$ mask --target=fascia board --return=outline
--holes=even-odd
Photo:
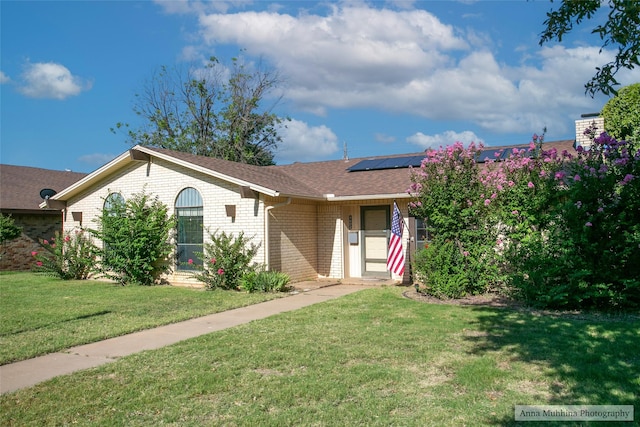
[[[241,186],[247,186],[253,190],[273,197],[277,197],[281,195],[278,191],[261,186],[251,182],[232,177],[204,167],[188,162],[151,150],[149,150],[141,146],[132,147],[132,150],[137,150],[149,154],[150,156],[159,158],[164,160],[204,174],[210,176]]]
[[[122,165],[131,162],[128,150],[127,151],[95,171],[86,176],[80,180],[51,197],[50,200],[64,200],[89,186],[98,179],[116,169],[120,168]],[[44,202],[39,205],[46,207],[46,202]]]
[[[406,193],[398,193],[394,194],[382,194],[360,195],[344,196],[340,196],[326,195],[325,200],[330,202],[353,201],[366,201],[376,199],[404,199],[412,197]]]

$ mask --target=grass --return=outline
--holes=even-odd
[[[207,291],[167,286],[120,286],[98,281],[65,281],[28,273],[8,274],[4,273],[0,275],[0,365],[26,359],[78,345],[89,343],[161,325],[167,324],[276,298],[278,294],[247,293],[227,291]]]
[[[111,364],[48,381],[34,387],[0,397],[0,425],[67,425],[272,426],[302,425],[309,426],[462,426],[514,425],[514,404],[635,404],[640,399],[640,320],[637,316],[547,315],[502,308],[464,307],[427,304],[403,298],[401,288],[377,288],[185,341],[165,348],[129,356]],[[635,423],[640,423],[640,411],[636,404]]]

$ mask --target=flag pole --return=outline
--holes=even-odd
[[[407,255],[406,264],[408,264],[409,282],[412,283],[413,281],[413,272],[411,258],[411,240],[413,236],[408,222],[404,228],[407,232],[409,238],[407,241],[407,252],[406,250]],[[398,211],[400,214],[401,220],[404,224],[404,217],[402,213],[398,207]],[[395,198],[393,201],[394,205],[394,208],[398,206]],[[417,244],[417,241],[414,240],[414,243]]]

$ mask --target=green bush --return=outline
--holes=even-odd
[[[410,205],[410,211],[413,216],[426,219],[427,228],[432,239],[428,249],[417,257],[413,267],[420,273],[424,291],[440,297],[455,298],[463,295],[483,293],[501,285],[502,278],[497,268],[498,258],[494,250],[499,230],[492,215],[492,203],[495,197],[491,197],[481,179],[481,169],[475,160],[483,148],[474,144],[465,149],[460,142],[449,147],[429,151],[419,170],[414,170],[412,177],[413,184],[409,190],[416,198]]]
[[[636,142],[640,142],[640,83],[636,83],[620,89],[615,97],[609,99],[603,108],[601,114],[604,119],[604,124],[606,132],[610,135],[619,140],[624,140]]]
[[[581,150],[577,157],[565,162],[560,173],[562,185],[557,191],[562,197],[552,206],[553,223],[511,249],[507,255],[512,271],[512,284],[517,294],[524,299],[537,305],[551,307],[607,309],[640,306],[640,222],[640,145],[616,140],[603,132],[594,142],[590,150]]]
[[[44,253],[32,252],[32,256],[35,258],[36,262],[33,268],[36,272],[56,277],[65,280],[80,280],[87,279],[92,273],[96,271],[95,264],[97,249],[88,233],[82,230],[76,230],[75,232],[62,234],[58,232],[49,240],[40,241],[43,249]]]
[[[418,283],[420,283],[419,291],[440,298],[459,298],[469,293],[470,283],[469,276],[465,268],[466,264],[465,256],[453,241],[432,241],[429,246],[417,253],[414,266],[417,275]]]
[[[5,241],[9,241],[19,237],[22,231],[21,227],[15,225],[13,218],[9,215],[5,215],[0,213],[0,244],[4,244]]]
[[[410,192],[415,197],[410,206],[412,214],[427,220],[432,241],[428,249],[416,257],[415,268],[424,291],[440,297],[454,297],[487,290],[507,291],[530,304],[555,308],[589,308],[604,309],[635,308],[640,306],[640,149],[640,142],[619,141],[605,133],[599,134],[591,129],[584,133],[595,136],[590,150],[577,149],[578,154],[543,149],[542,138],[535,135],[528,148],[512,149],[506,161],[488,162],[481,171],[475,164],[479,149],[472,145],[467,149],[458,143],[450,147],[429,151],[420,169],[413,172]]]
[[[20,236],[22,232],[22,228],[16,225],[13,219],[10,215],[5,215],[0,212],[0,260],[4,254],[5,246],[5,242],[12,240]]]
[[[168,213],[168,208],[157,197],[153,198],[144,191],[123,202],[115,199],[108,210],[104,210],[98,221],[98,229],[90,231],[103,242],[103,247],[99,250],[100,260],[100,270],[103,275],[124,285],[129,284],[152,285],[159,282],[161,275],[170,272],[172,263],[170,257],[175,247],[170,242],[171,235],[175,230],[176,223],[174,217]]]
[[[235,290],[239,288],[241,278],[250,273],[258,271],[260,266],[253,261],[261,245],[252,243],[250,238],[246,237],[241,231],[236,238],[231,234],[216,230],[214,233],[209,232],[209,242],[205,242],[203,246],[204,253],[195,253],[204,262],[198,266],[199,272],[194,274],[194,278],[204,283],[208,289],[228,289]]]
[[[282,292],[287,291],[290,278],[287,274],[276,271],[262,271],[258,272],[252,271],[241,278],[240,283],[240,287],[247,292]]]

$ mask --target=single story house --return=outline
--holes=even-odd
[[[404,278],[387,271],[386,261],[394,200],[401,211],[405,225],[402,242],[407,253],[406,260],[409,267],[412,253],[425,237],[423,221],[408,216],[410,166],[420,166],[424,153],[270,166],[253,166],[159,148],[135,146],[112,161],[51,197],[42,206],[62,210],[64,230],[70,230],[82,226],[90,226],[114,198],[123,199],[144,191],[159,198],[178,218],[175,268],[168,280],[173,283],[186,282],[190,276],[188,259],[197,260],[195,253],[202,251],[202,244],[208,236],[206,230],[221,230],[235,234],[242,232],[261,245],[256,261],[265,264],[268,269],[285,272],[295,281],[323,278],[344,279],[389,279],[406,282],[410,280],[411,268],[405,268]],[[560,145],[572,148],[574,141],[562,141]]]
[[[43,190],[59,191],[71,185],[87,175],[83,173],[1,164],[0,169],[0,211],[3,215],[11,217],[16,225],[22,229],[22,234],[17,238],[3,243],[0,256],[0,270],[30,270],[34,262],[30,252],[41,250],[40,241],[54,236],[56,231],[62,230],[62,216],[59,209],[42,209],[38,206],[44,201],[39,194]]]

